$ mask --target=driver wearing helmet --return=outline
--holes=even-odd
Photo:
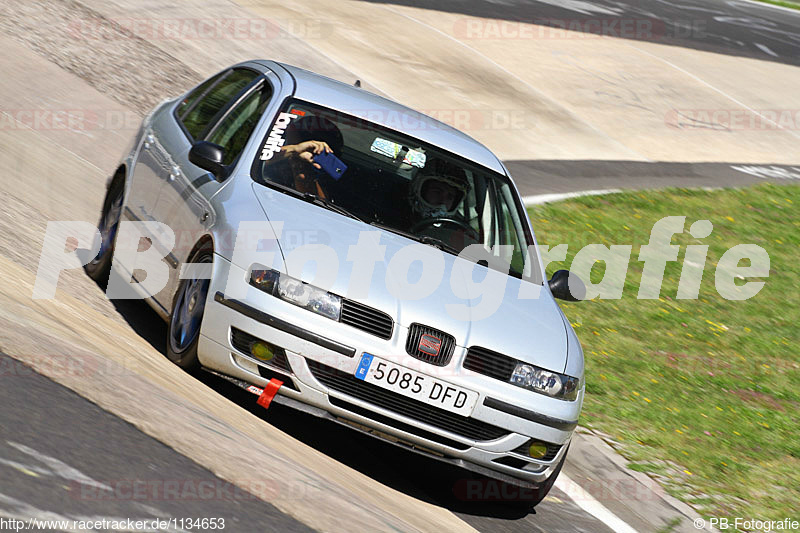
[[[445,218],[454,218],[468,190],[467,180],[463,170],[452,165],[439,163],[432,165],[434,168],[421,170],[412,180],[410,202],[413,212],[420,221],[428,219]]]
[[[464,213],[464,201],[469,190],[469,184],[464,170],[455,165],[441,161],[435,161],[417,174],[412,180],[410,186],[410,206],[413,213],[410,233],[422,234],[434,237],[456,248],[460,249],[472,242],[478,242],[478,233],[470,225]]]

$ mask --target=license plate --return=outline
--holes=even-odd
[[[461,388],[386,360],[364,352],[355,374],[356,378],[397,393],[404,396],[418,400],[430,405],[464,416],[470,416],[480,395],[476,392]]]

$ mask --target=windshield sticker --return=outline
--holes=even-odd
[[[285,142],[284,135],[286,128],[293,119],[297,118],[297,114],[285,113],[282,112],[276,121],[266,141],[261,153],[260,160],[265,161],[271,159],[275,153],[280,151]]]
[[[400,153],[404,148],[401,144],[377,137],[373,142],[369,150],[393,159],[396,159]],[[403,158],[403,163],[419,168],[425,167],[426,157],[423,151],[413,150],[407,150]]]
[[[412,166],[419,168],[424,168],[426,161],[426,157],[425,153],[420,151],[414,150],[409,150],[409,151],[404,158],[403,162]]]

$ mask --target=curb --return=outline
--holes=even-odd
[[[614,448],[614,441],[600,433],[580,425],[576,431],[574,440],[581,441],[592,448],[592,452],[597,452],[601,461],[612,468],[621,477],[631,478],[639,485],[640,489],[634,490],[635,494],[648,494],[646,501],[654,502],[664,514],[680,519],[680,523],[670,530],[675,532],[706,531],[719,533],[717,530],[708,526],[706,521],[705,527],[701,528],[694,527],[694,520],[700,518],[700,514],[688,504],[668,494],[658,482],[643,472],[638,472],[628,468],[628,461]],[[619,505],[613,506],[614,500],[604,504],[613,512],[625,520],[625,514],[635,513],[640,519],[644,516],[636,512],[642,509],[621,509],[617,512]],[[659,524],[649,521],[653,531],[664,527],[664,524]],[[573,462],[572,467],[581,471],[581,466]],[[603,481],[611,481],[607,478]],[[568,459],[567,465],[571,464]],[[576,477],[574,473],[571,477]]]

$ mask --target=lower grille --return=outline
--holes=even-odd
[[[353,375],[314,361],[308,361],[309,368],[316,379],[332,390],[346,394],[350,396],[452,433],[468,439],[479,441],[493,440],[508,435],[508,431],[472,418],[461,416],[426,404],[420,401],[403,396],[355,378]],[[375,417],[371,412],[369,417]]]
[[[299,391],[293,379],[289,377],[284,375],[262,366],[258,364],[258,369],[259,375],[263,378],[267,380],[277,379],[283,383],[282,387],[296,391]]]
[[[504,457],[493,459],[493,462],[514,468],[518,469],[522,469],[531,463],[530,462],[514,457],[508,456],[504,456]]]
[[[331,404],[374,421],[437,443],[459,450],[464,450],[469,449],[469,446],[418,428],[379,414],[351,403],[334,397],[329,397]]]

